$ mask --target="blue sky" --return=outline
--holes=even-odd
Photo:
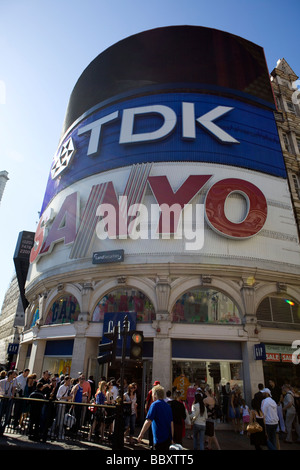
[[[0,108],[0,170],[8,170],[9,178],[0,207],[0,242],[1,246],[0,279],[0,308],[14,271],[13,256],[19,232],[24,230],[35,231],[53,156],[56,150],[70,94],[81,73],[97,55],[116,42],[135,33],[157,27],[182,24],[212,27],[244,37],[264,48],[269,71],[275,67],[278,59],[284,57],[296,73],[300,76],[299,31],[300,0],[288,0],[284,2],[277,0],[215,0],[210,2],[202,0],[153,0],[146,2],[139,0],[50,0],[0,0]]]

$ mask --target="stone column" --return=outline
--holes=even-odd
[[[35,373],[37,374],[37,378],[41,377],[43,370],[42,371],[43,367],[44,356],[46,345],[46,340],[42,339],[35,339],[32,344],[32,346],[30,358],[28,368],[30,369],[30,373]]]
[[[89,321],[90,319],[89,306],[90,299],[93,292],[93,283],[91,282],[86,282],[82,285],[81,298],[81,311],[78,318],[79,321]]]
[[[71,370],[70,375],[77,378],[78,372],[82,372],[86,374],[88,370],[88,361],[90,353],[91,338],[86,337],[86,330],[88,326],[88,322],[84,321],[78,321],[74,323],[76,331],[76,336],[74,341]]]
[[[25,365],[27,354],[28,345],[20,343],[19,346],[18,354],[16,364],[16,369],[19,370],[19,371],[24,369],[25,367]],[[34,371],[30,371],[31,374]]]
[[[152,324],[156,334],[153,344],[153,362],[152,377],[153,381],[159,380],[161,384],[166,390],[170,389],[172,380],[172,369],[171,365],[172,357],[172,343],[169,335],[169,331],[172,326],[169,316],[168,307],[170,291],[170,284],[169,282],[168,275],[157,277],[156,284],[157,306],[156,319]]]
[[[243,363],[244,383],[245,387],[244,394],[245,399],[250,406],[254,393],[258,392],[258,383],[264,383],[262,360],[255,360],[254,353],[254,345],[260,343],[259,334],[260,328],[257,324],[257,319],[255,309],[255,280],[249,276],[247,279],[244,279],[241,289],[242,298],[243,298],[245,314],[243,319],[244,329],[247,336],[247,342],[242,342],[242,353]]]

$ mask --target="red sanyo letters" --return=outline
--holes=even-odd
[[[152,176],[148,175],[142,188],[134,189],[133,194],[139,193],[139,198],[130,197],[130,208],[123,205],[122,197],[118,198],[112,182],[103,183],[93,186],[80,221],[79,220],[79,194],[75,192],[66,197],[57,215],[54,218],[50,208],[46,209],[40,219],[35,236],[35,243],[30,256],[30,263],[34,262],[37,257],[51,252],[55,244],[61,241],[66,245],[73,243],[70,258],[79,258],[87,255],[95,233],[96,226],[104,212],[103,208],[109,205],[114,208],[117,218],[113,233],[119,238],[124,238],[131,230],[138,208],[142,201],[144,195],[147,181],[151,189],[161,212],[157,230],[159,234],[166,233],[165,227],[162,222],[165,210],[170,215],[170,208],[174,206],[179,207],[179,211],[175,211],[167,229],[168,234],[175,234],[178,227],[181,212],[208,182],[212,175],[190,175],[176,192],[174,192],[166,176]],[[207,192],[205,202],[205,215],[207,223],[220,235],[236,239],[244,239],[255,236],[264,226],[267,216],[267,202],[265,196],[259,188],[246,180],[235,178],[228,178],[219,181],[212,185]],[[235,223],[229,220],[225,213],[225,202],[228,196],[233,193],[240,193],[247,202],[247,215],[240,223]],[[129,212],[132,206],[136,207],[135,211]],[[130,185],[128,181],[126,188]]]

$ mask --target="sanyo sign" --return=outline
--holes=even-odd
[[[177,116],[174,110],[166,105],[157,104],[124,109],[122,113],[121,120],[119,140],[119,144],[123,145],[152,142],[159,141],[170,135],[174,130],[177,124]],[[196,128],[197,124],[219,141],[222,144],[239,144],[239,141],[225,131],[215,123],[215,121],[233,111],[234,107],[222,106],[216,106],[208,112],[197,117],[195,110],[195,104],[191,102],[181,102],[182,112],[182,139],[191,141],[196,139]],[[86,134],[89,136],[86,155],[92,157],[98,153],[104,126],[108,126],[116,121],[120,119],[120,111],[115,111],[78,128],[77,135],[82,136]],[[67,145],[61,147],[55,158],[51,173],[52,179],[56,178],[61,172],[67,168],[71,160],[70,157],[75,150],[73,141],[68,141]],[[139,118],[152,118],[150,116],[159,117],[162,122],[158,128],[149,132],[135,132],[135,125]]]

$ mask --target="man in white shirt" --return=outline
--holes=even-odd
[[[277,449],[276,436],[276,430],[278,425],[279,419],[277,409],[277,405],[275,401],[271,397],[271,393],[268,388],[264,388],[261,392],[264,398],[261,403],[261,409],[264,415],[267,435],[269,440],[274,447],[274,451]]]
[[[24,369],[24,371],[20,374],[18,375],[16,379],[17,389],[19,396],[23,396],[24,395],[24,391],[27,381],[27,377],[29,373],[29,369]]]
[[[64,418],[66,411],[66,402],[71,400],[72,398],[71,393],[70,395],[71,389],[71,377],[69,376],[65,376],[64,381],[64,382],[59,388],[57,392],[56,398],[57,400],[63,402],[57,406],[56,423],[58,431],[58,438],[60,439],[64,439]]]

